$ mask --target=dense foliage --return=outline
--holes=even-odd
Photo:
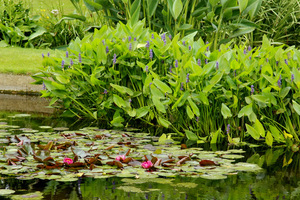
[[[51,104],[58,103],[74,115],[104,120],[117,127],[125,126],[133,119],[140,119],[146,123],[171,129],[181,135],[185,135],[191,140],[208,140],[213,143],[221,142],[224,137],[231,143],[235,143],[249,136],[256,140],[262,140],[271,146],[273,142],[299,141],[298,137],[300,108],[299,99],[300,74],[298,70],[300,66],[300,51],[292,47],[287,48],[271,46],[266,37],[261,47],[252,49],[244,46],[230,48],[230,43],[226,45],[221,45],[220,49],[213,51],[209,49],[210,44],[204,43],[201,38],[194,42],[195,32],[180,39],[179,33],[173,38],[163,33],[161,35],[144,28],[144,23],[140,21],[133,25],[119,23],[115,29],[104,26],[93,34],[87,36],[82,40],[78,39],[71,43],[67,52],[58,57],[45,57],[44,61],[45,71],[34,76],[38,84],[44,83],[47,89],[42,92],[44,97],[52,98]]]

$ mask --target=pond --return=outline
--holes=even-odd
[[[241,147],[225,146],[214,147],[201,144],[188,147],[166,137],[153,137],[134,129],[127,131],[98,129],[94,124],[81,121],[77,123],[71,120],[57,119],[48,113],[22,113],[11,111],[1,111],[0,116],[0,199],[300,199],[300,161],[299,152],[293,152],[283,148],[266,149],[260,146],[245,146]],[[148,159],[155,163],[160,160],[164,164],[146,169],[141,168],[141,159]],[[140,161],[134,164],[134,162],[121,160],[117,162],[115,158],[123,154],[128,158]],[[26,155],[30,150],[31,144],[35,144],[34,150],[36,154],[36,158]],[[68,165],[62,161],[64,157],[72,158],[75,163]],[[88,156],[97,159],[93,161],[85,160]],[[72,144],[71,151],[68,145],[65,150],[62,145],[67,145]],[[17,150],[21,150],[21,155],[16,156]],[[48,156],[48,150],[51,151],[51,160]],[[17,139],[23,140],[24,144],[19,145],[20,141]],[[211,161],[210,165],[206,166],[205,162]],[[27,157],[25,163],[21,157]],[[25,142],[31,141],[30,146]]]

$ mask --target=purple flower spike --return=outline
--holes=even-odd
[[[105,40],[102,40],[103,45],[105,45]]]
[[[149,56],[152,61],[153,55],[153,51],[154,50],[150,49]]]
[[[189,50],[191,50],[191,46],[189,46]]]
[[[269,62],[269,60],[270,59],[266,58],[266,62]]]
[[[207,51],[209,51],[209,45],[206,50]],[[208,40],[206,43],[207,44],[209,44]]]
[[[108,93],[107,89],[105,89],[103,93],[106,94]]]
[[[148,72],[148,66],[146,64],[145,71]]]
[[[109,48],[110,47],[106,46],[106,53],[109,53]]]
[[[74,65],[73,64],[73,60],[71,58],[70,60],[70,66]]]
[[[43,90],[46,90],[46,86],[44,82],[43,82],[42,86],[43,84]]]
[[[226,131],[227,133],[228,135],[230,131],[230,124],[228,124],[227,127]]]
[[[166,34],[164,34],[166,33],[162,34],[161,38],[162,40],[166,40]]]
[[[116,64],[116,60],[117,56],[118,55],[114,54],[113,59],[113,65],[115,65]]]
[[[279,62],[280,61],[276,61],[276,66],[278,66]]]
[[[66,52],[66,58],[70,57],[69,56],[69,52],[67,50]]]
[[[128,38],[128,42],[130,42],[132,38],[130,35]]]
[[[66,61],[62,60],[61,65],[62,69],[64,69],[65,62]]]
[[[293,73],[291,76],[291,81],[293,82],[295,78]]]
[[[251,85],[251,95],[253,95],[254,91],[254,85]]]
[[[182,81],[180,90],[183,91],[184,90],[183,85],[184,87],[184,83]]]
[[[132,99],[129,99],[129,103],[133,102],[132,101]]]
[[[44,58],[44,53],[42,53],[42,58]]]
[[[176,58],[175,63],[175,68],[178,68],[178,60]]]
[[[253,58],[250,56],[249,59],[250,60]]]
[[[134,41],[138,40],[136,39],[138,38],[134,37]]]
[[[280,76],[277,83],[279,85],[277,86],[281,88],[282,82],[281,74]]]
[[[246,54],[247,54],[247,50],[245,48],[243,53]]]
[[[50,52],[49,53],[48,51],[47,56],[50,57]]]
[[[186,46],[186,42],[184,41],[181,43],[185,46]]]
[[[148,40],[146,43],[146,48],[148,49],[150,46],[150,42]]]
[[[169,71],[171,74],[172,72],[172,66],[170,66]]]
[[[133,50],[132,49],[132,43],[130,43],[129,46],[129,51]]]
[[[82,63],[82,59],[81,54],[80,52],[78,56],[79,63]]]
[[[150,81],[149,86],[151,89],[152,82],[151,83]]]
[[[172,40],[172,35],[169,35],[169,39]]]
[[[205,60],[205,64],[208,64],[208,60],[206,58]]]
[[[288,61],[289,60],[285,59],[285,64],[288,65]]]
[[[199,117],[196,117],[196,122],[199,122]]]
[[[250,50],[251,52],[252,48],[249,44],[248,49],[249,52]]]
[[[217,60],[216,65],[216,70],[220,69],[219,68],[219,62]]]
[[[154,39],[154,34],[152,32],[151,38]]]
[[[190,74],[188,72],[186,79],[186,83],[190,82],[189,81],[189,78]]]
[[[201,66],[201,59],[198,59],[197,62],[198,65]]]

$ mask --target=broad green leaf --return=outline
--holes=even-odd
[[[252,103],[248,105],[243,107],[243,108],[239,111],[238,116],[240,119],[242,116],[246,116],[244,115],[248,116],[253,112],[252,107]]]
[[[215,144],[219,142],[217,141],[220,133],[221,133],[221,129],[218,129],[218,131],[211,133],[209,134],[211,134],[211,138],[212,138],[210,142],[210,144]]]
[[[238,0],[240,12],[241,13],[244,11],[248,4],[248,0]]]
[[[46,29],[42,27],[38,27],[36,31],[28,37],[28,39],[29,41],[42,35],[46,32],[48,31]]]
[[[269,125],[269,128],[271,133],[275,140],[279,142],[283,142],[285,141],[284,137],[280,132],[275,126]]]
[[[292,100],[293,104],[293,107],[297,114],[300,115],[300,106],[296,101]]]
[[[86,17],[82,15],[74,14],[66,14],[68,15],[63,15],[63,18],[61,19],[77,19],[82,21],[86,21]]]
[[[152,17],[156,10],[157,6],[159,2],[159,0],[147,0],[147,12],[150,18],[151,17]]]
[[[166,113],[166,110],[164,105],[157,97],[153,96],[152,95],[152,100],[154,105],[159,112]]]
[[[187,130],[185,130],[186,136],[189,140],[193,141],[197,141],[198,139],[197,135],[191,131]]]
[[[119,96],[115,94],[113,94],[113,100],[116,105],[121,108],[125,108],[126,106],[126,102]]]
[[[180,98],[176,101],[172,107],[172,109],[176,109],[174,108],[180,107],[184,104],[186,100],[189,95],[189,92],[187,91],[183,94],[182,94]]]
[[[219,0],[209,0],[209,4],[210,3],[212,7],[214,7],[218,4]]]
[[[143,106],[145,107],[142,107],[136,110],[136,118],[141,118],[148,114],[148,113],[150,109],[148,106]]]
[[[95,12],[101,10],[102,8],[101,4],[94,2],[94,0],[84,0],[84,3],[89,10],[93,12]]]
[[[221,79],[223,75],[223,71],[222,73],[218,73],[210,80],[210,84],[206,86],[203,90],[204,94],[205,93],[211,92],[211,90]]]
[[[190,97],[189,99],[188,97],[188,101],[193,111],[193,112],[196,116],[200,116],[199,108],[197,106]]]
[[[241,27],[237,29],[233,32],[234,33],[230,35],[230,38],[239,37],[237,36],[245,35],[245,34],[253,32],[255,29],[256,28],[250,27]]]
[[[279,97],[283,98],[287,97],[286,96],[289,92],[291,88],[292,87],[286,87],[282,89],[281,89],[279,93]]]
[[[222,102],[221,112],[223,116],[224,119],[228,119],[227,118],[232,116],[231,110],[223,103]]]
[[[257,129],[255,130],[261,135],[259,136],[265,137],[265,130],[263,126],[259,120],[257,118],[253,126],[253,128]]]
[[[273,138],[271,133],[268,131],[265,139],[267,145],[272,147],[273,142]]]
[[[163,99],[165,97],[164,93],[163,93],[152,84],[150,87],[151,89],[151,94],[152,94],[154,98]]]
[[[192,119],[194,118],[194,114],[191,109],[189,105],[186,106],[186,111],[189,118]]]
[[[183,5],[181,0],[175,0],[173,4],[173,8],[174,18],[176,20],[180,14],[183,8]]]
[[[170,87],[166,84],[158,79],[154,79],[153,82],[155,85],[156,86],[164,93],[172,94],[172,91]]]
[[[178,29],[179,30],[184,30],[191,29],[193,26],[189,24],[185,24],[181,25]]]
[[[262,0],[248,0],[248,5],[244,11],[243,14],[245,14],[249,13],[251,19],[253,19],[254,15],[255,17],[256,15],[260,9],[262,2]]]
[[[159,116],[158,119],[159,124],[166,128],[170,128],[169,127],[171,124],[169,121]]]
[[[260,136],[259,132],[255,131],[257,130],[251,126],[247,124],[246,125],[247,131],[254,139],[258,140],[260,137]]]
[[[269,98],[265,97],[267,96],[259,95],[251,95],[251,98],[256,101],[258,102],[267,103],[269,102]]]

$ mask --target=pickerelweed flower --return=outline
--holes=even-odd
[[[169,39],[172,40],[172,35],[169,35]]]
[[[150,46],[150,42],[148,40],[146,43],[146,48],[149,48]]]
[[[110,47],[106,46],[106,53],[109,53],[109,48]]]
[[[121,161],[123,161],[127,158],[126,157],[125,155],[118,155],[115,159],[115,160],[123,162]]]
[[[227,133],[228,135],[230,131],[230,124],[228,124],[227,127],[226,131]]]
[[[198,65],[201,66],[201,59],[198,59],[197,62]]]
[[[176,58],[175,63],[175,68],[178,68],[178,60]]]
[[[148,72],[148,66],[146,64],[145,69],[145,71]]]
[[[136,39],[138,38],[134,37],[134,41],[138,40]]]
[[[189,45],[189,49],[190,51],[192,47]]]
[[[182,81],[180,89],[182,92],[184,90],[183,85],[184,87],[184,83]]]
[[[150,81],[149,86],[151,89],[152,82],[151,83]]]
[[[186,42],[184,41],[181,43],[185,46],[186,46]]]
[[[243,52],[245,54],[247,54],[247,50],[245,48]]]
[[[63,163],[64,161],[64,163],[69,165],[73,163],[73,160],[70,158],[66,158],[68,157],[64,158]]]
[[[130,42],[132,38],[130,35],[128,38],[128,42]]]
[[[161,38],[162,40],[166,40],[166,34],[164,34],[166,33],[162,34]]]
[[[43,85],[42,89],[45,90],[46,90],[46,86],[44,82],[43,81],[42,87]]]
[[[106,94],[108,93],[107,88],[106,90],[105,88],[103,93]]]
[[[132,99],[127,100],[129,101],[130,104],[132,101]]]
[[[285,59],[285,64],[288,65],[288,61],[289,60]]]
[[[149,53],[149,57],[152,61],[153,55],[153,51],[154,50],[150,49]]]
[[[118,55],[114,54],[113,59],[113,65],[115,65],[116,64],[116,60],[117,56]]]
[[[172,73],[172,66],[170,64],[169,72]]]
[[[48,51],[47,56],[50,57],[50,52],[49,53]]]
[[[150,161],[145,161],[147,162],[143,162],[141,165],[144,169],[148,169],[152,167],[153,165],[154,164]]]
[[[217,60],[216,65],[216,70],[220,69],[219,68],[219,62]]]
[[[42,58],[44,58],[44,53],[42,53]]]
[[[64,69],[65,62],[66,61],[62,60],[61,65],[62,69]]]
[[[277,82],[278,86],[279,87],[280,87],[281,89],[282,81],[281,74]]]
[[[208,64],[208,60],[206,58],[205,60],[205,64]]]
[[[79,63],[82,63],[82,59],[81,54],[80,52],[78,56]]]
[[[152,32],[151,38],[154,39],[154,34]]]
[[[291,77],[291,82],[293,82],[295,77],[294,78],[294,74],[292,74]]]
[[[250,56],[249,59],[250,60],[253,58]]]
[[[249,52],[250,50],[251,52],[252,48],[249,44],[248,49]]]
[[[190,82],[189,81],[189,78],[190,74],[188,72],[186,79],[186,83]]]
[[[251,95],[253,95],[254,91],[254,85],[251,85]]]
[[[276,61],[276,66],[278,66],[279,62],[280,61]]]
[[[266,58],[266,62],[269,62],[269,60],[270,59]]]
[[[69,56],[69,52],[67,50],[66,52],[66,58],[70,57]]]
[[[74,60],[70,59],[70,66],[73,66],[73,61]]]
[[[132,49],[132,43],[130,43],[129,46],[129,51],[133,50]]]
[[[105,40],[102,40],[103,45],[105,45]]]

